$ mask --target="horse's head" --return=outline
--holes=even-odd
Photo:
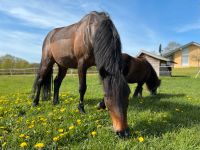
[[[121,137],[125,137],[129,136],[129,130],[127,120],[127,113],[128,103],[128,99],[130,92],[130,91],[129,87],[124,78],[122,74],[117,74],[113,75],[105,74],[105,69],[102,75],[102,71],[101,70],[100,74],[103,80],[103,84],[105,91],[105,93],[104,100],[107,107],[112,120],[113,126],[116,133]]]
[[[157,89],[160,85],[161,84],[161,80],[159,79],[155,81],[155,85],[151,87],[153,88],[149,89],[151,93],[151,95],[156,95],[157,93]]]

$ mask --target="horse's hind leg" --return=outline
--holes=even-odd
[[[41,63],[41,65],[40,70],[39,70],[37,79],[38,79],[36,82],[36,95],[33,101],[33,104],[31,105],[36,106],[39,104],[40,93],[43,82],[43,81],[45,77],[49,72],[50,70],[53,66],[53,62],[49,59],[45,60],[44,59]]]
[[[138,84],[134,92],[133,96],[136,97],[138,96],[139,91],[139,87]]]
[[[65,76],[67,72],[67,68],[66,68],[59,66],[58,75],[55,77],[54,82],[54,93],[53,104],[55,105],[59,103],[59,89],[63,79],[64,79]]]
[[[84,63],[85,62],[80,62],[82,63],[79,63],[78,67],[79,83],[79,92],[80,96],[79,107],[78,105],[79,112],[85,112],[84,107],[84,102],[83,104],[84,99],[84,95],[86,91],[87,87],[86,82],[86,78],[87,68]]]
[[[142,86],[140,86],[138,94],[138,97],[142,98],[142,93],[143,89]]]

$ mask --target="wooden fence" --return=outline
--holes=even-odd
[[[7,69],[0,69],[0,75],[24,75],[22,74],[26,75],[31,74],[36,74],[38,72],[38,68],[11,68]],[[67,74],[77,74],[77,69],[68,69]],[[95,70],[88,70],[87,73],[91,74],[95,74],[98,72]],[[55,75],[58,71],[58,68],[54,68],[54,71],[53,71]]]
[[[21,75],[36,74],[38,70],[38,68],[10,68],[8,69],[0,69],[0,75]],[[171,76],[172,73],[169,66],[160,66],[160,73],[159,73],[162,77],[163,75],[166,76]],[[77,69],[68,69],[67,74],[77,74]],[[99,73],[96,70],[92,69],[93,70],[88,69],[87,73],[90,74],[94,74]],[[55,67],[53,72],[54,72],[55,75],[58,71],[58,69],[59,68]]]

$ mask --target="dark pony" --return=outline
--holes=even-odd
[[[142,87],[145,82],[146,84],[148,89],[152,95],[156,95],[157,91],[157,88],[160,86],[161,82],[152,66],[144,57],[140,57],[134,58],[127,54],[122,54],[123,62],[123,73],[125,78],[128,83],[137,83],[137,87],[136,88],[133,96],[136,97],[142,97],[142,92],[143,88]],[[103,101],[99,103],[98,109],[105,109],[106,107],[104,100]]]
[[[54,81],[54,87],[53,104],[57,104],[59,101],[58,97],[59,93],[59,89],[62,81],[66,74],[68,68],[78,68],[79,84],[80,101],[79,102],[78,108],[80,112],[85,112],[83,102],[86,89],[86,73],[88,68],[94,65],[96,65],[100,75],[101,80],[103,84],[104,94],[105,92],[104,100],[109,110],[109,113],[112,119],[114,130],[121,136],[125,136],[129,134],[128,130],[127,116],[128,98],[130,91],[129,87],[123,75],[122,66],[122,60],[121,45],[120,38],[116,29],[111,19],[106,13],[102,12],[91,12],[80,20],[80,21],[72,25],[55,29],[50,32],[45,39],[43,44],[42,53],[42,57],[39,70],[34,84],[34,93],[33,107],[39,104],[40,93],[41,87],[43,90],[43,99],[49,99],[51,92],[51,78],[53,65],[56,63],[58,66],[58,73]]]
[[[123,73],[128,83],[137,83],[137,86],[134,93],[134,96],[137,96],[142,97],[142,92],[143,88],[142,87],[145,82],[146,84],[148,89],[152,95],[156,95],[157,93],[157,89],[160,85],[161,84],[161,80],[158,77],[154,69],[150,63],[143,57],[139,57],[135,58],[127,54],[123,54],[123,60],[124,66]]]

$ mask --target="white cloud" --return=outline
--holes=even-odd
[[[27,28],[32,28],[30,27],[45,29],[50,30],[55,27],[64,26],[71,24],[77,21],[82,17],[80,12],[80,6],[77,6],[81,3],[77,1],[78,0],[66,2],[66,0],[62,2],[61,0],[59,4],[52,2],[47,1],[39,0],[41,1],[29,0],[28,2],[23,0],[13,1],[1,0],[0,8],[0,12],[14,18],[18,19],[18,24],[22,24],[27,26]],[[21,57],[33,62],[37,61],[38,63],[40,60],[42,43],[45,36],[40,33],[37,34],[32,31],[28,32],[23,28],[19,28],[15,29],[11,27],[6,28],[0,28],[0,55],[11,54],[16,56]],[[83,6],[85,10],[88,6]],[[79,9],[74,14],[73,11]],[[12,22],[14,27],[15,22]],[[39,30],[42,31],[44,30]]]
[[[191,24],[183,25],[183,26],[176,29],[176,32],[181,33],[190,31],[195,30],[199,30],[200,28],[200,20],[199,22]]]
[[[73,23],[79,19],[79,15],[78,17],[77,14],[73,14],[71,11],[67,11],[67,9],[61,5],[55,5],[57,4],[41,1],[31,1],[26,3],[23,1],[16,2],[2,1],[0,7],[0,11],[10,16],[21,20],[21,23],[40,28],[50,28],[54,27],[63,26]]]
[[[24,58],[32,62],[36,61],[39,62],[41,55],[42,40],[40,39],[43,39],[41,35],[37,34],[30,33],[26,32],[17,31],[9,30],[3,30],[5,31],[0,30],[0,51],[0,55],[11,54],[19,57]]]

